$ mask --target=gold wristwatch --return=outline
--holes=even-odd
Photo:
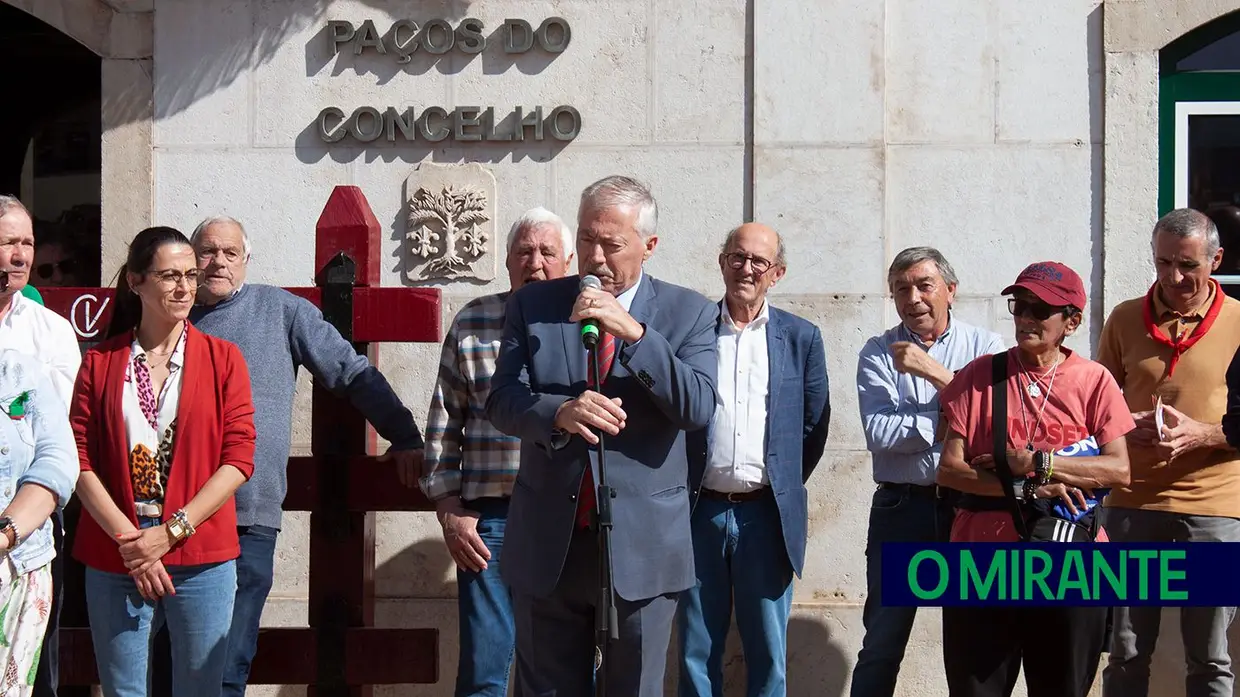
[[[193,535],[196,531],[186,516],[184,509],[180,509],[165,523],[169,533],[176,542],[181,542]]]

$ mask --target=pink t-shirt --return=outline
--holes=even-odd
[[[1026,367],[1041,378],[1039,385],[1042,396],[1035,398],[1028,395],[1029,375],[1021,376],[1018,349],[1008,349],[1007,392],[1008,448],[1024,448],[1031,439],[1034,449],[1056,451],[1093,436],[1099,448],[1128,433],[1136,426],[1113,376],[1101,364],[1084,358],[1065,348],[1066,359],[1061,362],[1051,383],[1052,370],[1040,369],[1026,362]],[[993,453],[991,356],[982,356],[963,368],[941,394],[940,400],[949,428],[964,435],[966,463],[976,456]],[[1019,540],[1009,512],[1005,509],[1000,511],[957,511],[951,535],[952,542],[1014,542]]]

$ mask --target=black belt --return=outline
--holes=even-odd
[[[701,497],[719,500],[725,500],[732,503],[753,501],[765,498],[772,492],[769,486],[751,492],[737,493],[721,492],[703,487],[700,490]]]
[[[878,482],[878,488],[900,492],[906,492],[910,495],[939,500],[953,500],[959,496],[959,492],[955,490],[935,484],[923,485],[908,483]]]

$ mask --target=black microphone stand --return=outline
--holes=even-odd
[[[598,440],[598,477],[596,483],[596,518],[599,558],[599,585],[595,616],[596,622],[596,643],[594,663],[595,696],[602,697],[606,696],[606,686],[604,661],[611,641],[618,640],[618,624],[613,585],[613,572],[611,548],[611,531],[612,527],[611,502],[615,492],[607,485],[605,458],[605,435],[600,428],[596,433]],[[601,383],[598,360],[598,334],[587,339],[588,349],[588,359],[593,378],[593,384],[601,391]],[[590,467],[588,459],[585,466]]]

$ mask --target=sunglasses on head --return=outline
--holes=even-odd
[[[1035,320],[1044,321],[1056,314],[1068,315],[1068,306],[1053,306],[1041,301],[1030,301],[1018,298],[1008,298],[1008,311],[1014,316],[1020,316],[1028,312]]]

